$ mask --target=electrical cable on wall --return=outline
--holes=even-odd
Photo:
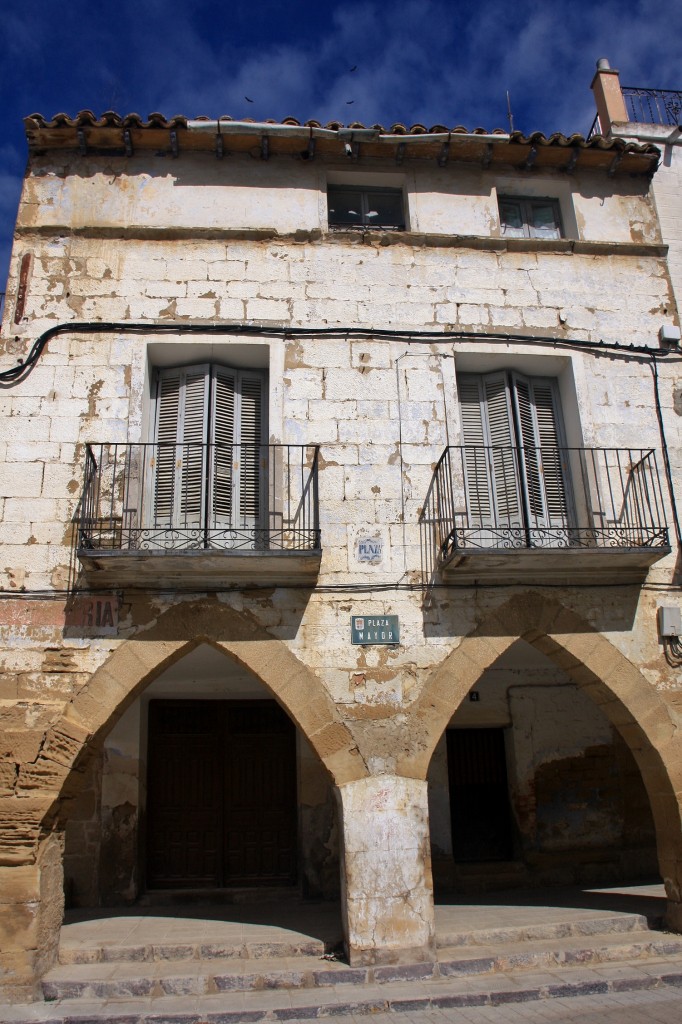
[[[51,338],[67,333],[90,334],[108,333],[151,334],[237,335],[284,338],[289,337],[337,337],[341,339],[349,337],[375,338],[385,340],[403,340],[413,343],[427,342],[451,345],[456,340],[478,343],[523,344],[607,354],[620,358],[652,358],[654,354],[668,361],[682,360],[682,353],[656,352],[649,347],[613,342],[560,339],[549,336],[526,335],[498,332],[389,330],[381,328],[335,327],[274,327],[249,324],[143,323],[90,321],[84,322],[62,323],[49,328],[36,339],[27,357],[8,369],[0,371],[0,386],[18,382],[28,375],[38,361]]]

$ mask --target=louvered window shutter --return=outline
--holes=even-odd
[[[218,527],[252,527],[260,524],[263,505],[262,498],[265,470],[262,457],[262,443],[264,434],[265,396],[265,376],[254,372],[215,367],[213,373],[211,440],[213,448],[213,466],[210,501],[214,523]]]
[[[154,525],[172,528],[198,530],[203,523],[206,473],[205,426],[207,419],[210,377],[208,365],[160,371],[157,390],[156,417],[156,466],[154,492]]]
[[[219,532],[266,526],[261,521],[266,507],[267,446],[263,446],[266,430],[266,381],[264,373],[205,365],[159,371],[156,398],[156,421],[152,487],[154,528],[180,531],[179,546],[234,544],[235,538]],[[249,536],[237,537],[237,546],[248,546]],[[205,531],[217,531],[212,538]]]
[[[555,382],[550,379],[536,378],[525,378],[518,374],[512,374],[512,386],[523,453],[522,466],[530,523],[530,528],[547,527],[564,527],[568,525],[567,478],[562,459],[563,443],[557,390]]]
[[[465,375],[458,377],[458,388],[462,421],[463,439],[465,446],[463,459],[468,516],[473,525],[489,524],[493,521],[494,499],[492,483],[492,466],[488,449],[489,437],[484,417],[484,403],[482,380],[479,376]]]
[[[496,527],[518,526],[522,519],[522,512],[511,410],[506,374],[502,373],[485,375],[466,374],[458,377],[462,423],[468,512],[471,525],[490,525]]]
[[[557,383],[549,378],[529,378],[516,373],[501,372],[485,375],[466,374],[458,376],[462,422],[468,517],[470,527],[513,528],[513,537],[504,537],[505,545],[516,538],[519,543],[543,544],[542,528],[567,528],[570,520],[570,478],[562,449],[563,439]],[[476,536],[476,543],[494,546],[503,536],[492,531]],[[537,533],[527,536],[521,527]],[[485,462],[481,453],[486,452]]]
[[[212,414],[211,421],[212,464],[213,468],[209,501],[214,527],[228,527],[234,523],[234,478],[237,459],[235,448],[235,406],[237,402],[237,390],[238,384],[236,371],[220,367],[215,367],[213,373]]]
[[[240,378],[240,404],[238,421],[240,449],[240,472],[238,498],[241,519],[244,523],[261,525],[263,502],[263,489],[266,485],[267,458],[264,446],[264,381],[263,376],[242,371]]]
[[[485,406],[485,416],[491,448],[492,477],[495,502],[496,524],[502,526],[518,527],[522,523],[523,507],[519,488],[518,457],[515,447],[512,413],[507,379],[505,374],[490,374],[482,377]]]

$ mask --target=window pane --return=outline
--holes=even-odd
[[[560,237],[557,211],[554,203],[533,203],[530,210],[532,234],[536,237],[545,238],[556,238]]]
[[[521,204],[504,200],[500,202],[500,213],[501,229],[502,235],[510,237],[523,237],[525,233]]]
[[[357,226],[363,224],[362,211],[362,194],[358,192],[335,190],[329,188],[328,193],[328,209],[329,223],[339,225],[352,225]]]
[[[366,197],[366,218],[365,223],[370,226],[404,228],[404,222],[402,196],[400,193],[377,193],[367,192]]]

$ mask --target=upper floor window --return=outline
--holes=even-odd
[[[328,222],[330,227],[344,227],[379,228],[391,230],[405,230],[405,221],[403,195],[402,190],[396,188],[366,187],[358,188],[350,186],[329,184],[327,193],[328,205]]]
[[[549,198],[499,196],[499,204],[501,236],[508,237],[556,239],[563,237],[563,231],[558,200]]]
[[[178,531],[194,531],[199,536],[202,530],[221,531],[259,525],[263,506],[262,446],[266,435],[266,380],[262,372],[206,364],[158,370],[155,406],[153,469],[153,517],[155,525]]]
[[[532,529],[541,537],[543,530],[554,540],[566,530],[572,519],[571,490],[557,382],[552,378],[529,377],[511,371],[486,374],[462,374],[457,377],[464,444],[462,451],[468,507],[472,521],[484,530],[478,542],[484,546],[500,542],[499,529],[515,539],[511,543],[525,543],[525,530]]]

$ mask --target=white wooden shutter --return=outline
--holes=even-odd
[[[191,530],[192,535],[181,539],[203,543],[203,529],[249,528],[260,524],[267,505],[265,497],[267,459],[263,457],[263,440],[266,435],[266,379],[263,373],[205,365],[159,370],[156,396],[154,477],[152,486],[154,524],[157,528]]]
[[[264,376],[242,371],[241,378],[239,419],[240,449],[239,509],[242,521],[257,524],[261,523],[267,462],[266,453],[262,447],[264,440]]]
[[[213,367],[211,428],[212,460],[212,473],[210,503],[213,521],[217,527],[231,526],[237,528],[259,525],[264,505],[262,491],[266,466],[262,462],[262,445],[265,432],[265,379],[263,374],[252,371]]]
[[[515,449],[515,440],[511,405],[507,378],[504,373],[486,375],[482,378],[485,401],[485,415],[488,431],[491,456],[496,525],[505,526],[518,526],[522,524],[523,510],[519,485],[518,458]]]
[[[468,513],[471,525],[518,526],[522,518],[522,508],[514,447],[515,443],[507,379],[504,372],[486,375],[470,374],[457,376],[461,410]]]
[[[512,386],[523,453],[522,464],[530,527],[565,527],[568,523],[567,481],[562,450],[563,439],[556,382],[550,379],[538,378],[525,378],[518,374],[512,374]]]
[[[234,501],[235,431],[235,407],[237,400],[237,371],[215,366],[213,376],[211,439],[212,449],[212,475],[209,505],[211,510],[213,525],[223,527],[233,525]]]
[[[486,375],[468,374],[457,376],[461,407],[467,499],[470,526],[489,525],[500,528],[525,526],[538,532],[532,539],[533,544],[542,544],[542,528],[567,528],[570,520],[570,484],[567,461],[562,450],[564,445],[557,383],[549,378],[526,377],[517,373],[500,372]],[[478,453],[486,445],[488,457],[486,466]],[[491,531],[489,543],[494,544],[498,538]],[[547,542],[557,540],[554,531]]]
[[[154,521],[157,526],[197,529],[203,524],[204,510],[206,467],[205,434],[207,418],[210,378],[208,365],[159,371],[156,407],[156,461],[154,495]]]

